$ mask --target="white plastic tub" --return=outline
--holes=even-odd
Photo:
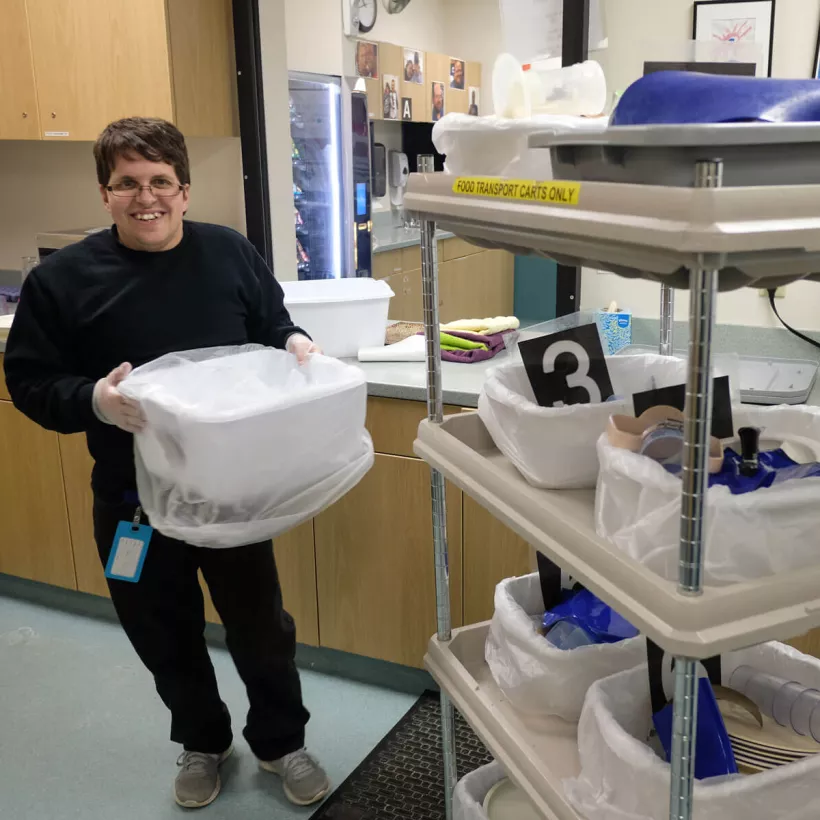
[[[540,633],[533,622],[533,617],[545,611],[538,573],[525,576],[503,580],[497,585],[494,598],[495,609],[485,647],[485,657],[494,680],[512,705],[521,712],[535,716],[554,715],[573,722],[579,719],[587,691],[595,681],[646,662],[646,640],[641,636],[616,643],[580,647],[573,650],[562,650],[555,647]]]
[[[818,564],[818,527],[820,523],[820,478],[797,479],[742,495],[732,495],[726,486],[714,486],[708,490],[704,536],[704,583],[715,585],[735,583],[803,569]],[[661,465],[641,455],[613,447],[603,434],[597,444],[600,468],[596,497],[596,531],[632,558],[668,580],[677,580],[682,479],[667,472]],[[820,460],[820,409],[813,407],[734,407],[735,430],[747,425],[763,429],[762,438],[791,444],[800,463]]]
[[[669,816],[670,765],[655,754],[643,741],[649,734],[652,724],[647,667],[642,666],[596,682],[589,690],[580,721],[578,737],[582,771],[577,778],[564,781],[567,797],[581,816],[590,820],[655,820]],[[820,814],[820,754],[752,776],[695,781],[693,820],[815,820]],[[727,680],[738,666],[745,665],[816,688],[820,686],[820,661],[779,643],[767,643],[724,656],[722,660],[723,679]]]
[[[172,353],[135,370],[121,386],[123,394],[140,402],[148,422],[144,431],[136,436],[137,475],[140,500],[153,525],[163,534],[205,547],[233,547],[274,537],[319,512],[351,489],[373,464],[373,445],[365,426],[367,384],[361,370],[325,356],[315,356],[301,367],[291,354],[257,345]]]
[[[283,282],[284,301],[294,323],[304,329],[322,348],[325,355],[338,358],[355,358],[360,348],[384,346],[389,303],[394,293],[386,282],[364,277],[310,281]]]
[[[619,413],[632,413],[632,395],[637,392],[680,384],[686,381],[686,364],[683,360],[651,354],[608,357],[607,362],[614,391],[622,400],[596,404],[574,405],[560,408],[542,407],[537,405],[523,362],[513,362],[498,366],[489,372],[478,401],[478,412],[499,450],[507,456],[531,485],[543,489],[568,489],[595,487],[599,469],[595,443],[605,430],[610,416]]]

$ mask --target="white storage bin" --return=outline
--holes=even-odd
[[[594,119],[561,115],[538,115],[525,119],[509,119],[493,116],[475,117],[464,114],[450,113],[443,118],[433,127],[433,142],[438,152],[446,155],[446,171],[456,175],[475,175],[502,176],[548,180],[553,177],[549,150],[528,148],[528,139],[531,134],[545,132],[559,134],[602,132],[607,126],[607,118]]]
[[[686,364],[683,360],[651,354],[606,357],[615,396],[626,397],[620,401],[552,408],[537,405],[523,362],[511,362],[490,370],[479,397],[478,412],[498,448],[516,467],[531,485],[544,489],[590,488],[595,486],[598,474],[598,459],[595,442],[606,429],[611,414],[633,414],[632,395],[637,392],[684,383],[686,379]]]
[[[596,680],[646,662],[646,640],[640,636],[619,643],[594,645],[570,650],[556,649],[537,629],[532,618],[545,612],[538,573],[504,580],[497,585],[495,593],[495,609],[485,647],[485,656],[493,678],[512,705],[522,712],[534,715],[555,715],[573,722],[578,720],[587,690]]]
[[[148,422],[144,432],[136,436],[139,499],[154,526],[164,534],[202,546],[223,547],[255,542],[278,535],[319,512],[356,484],[373,463],[373,445],[365,428],[366,382],[360,369],[317,355],[302,367],[290,353],[256,345],[170,354],[135,370],[121,386],[123,394],[140,401]]]
[[[597,682],[589,690],[579,725],[580,776],[564,782],[566,795],[577,811],[587,820],[656,820],[669,816],[670,765],[658,757],[643,741],[649,734],[652,723],[647,667],[641,666]],[[694,820],[815,820],[820,814],[820,754],[806,760],[754,775],[694,782]],[[767,643],[726,656],[722,661],[724,681],[739,666],[747,664],[763,671],[820,689],[820,662],[780,643]]]
[[[340,358],[355,358],[360,348],[384,346],[388,316],[389,301],[395,294],[386,282],[369,278],[345,278],[324,280],[283,282],[284,302],[294,323],[305,330],[323,350],[325,355]]]
[[[818,531],[820,527],[820,477],[791,481],[743,495],[732,495],[728,488],[718,485],[708,490],[704,531],[704,583],[727,584],[797,570],[820,562]],[[651,459],[613,447],[603,434],[597,442],[601,468],[596,498],[596,531],[630,556],[668,580],[677,580],[682,482]],[[820,408],[783,406],[771,408],[734,408],[735,427],[752,426],[763,428],[762,438],[790,441],[811,460],[820,460]]]
[[[453,820],[488,820],[488,816],[483,807],[484,801],[487,795],[494,786],[506,777],[504,770],[498,762],[494,761],[477,769],[463,777],[456,785],[453,795]]]

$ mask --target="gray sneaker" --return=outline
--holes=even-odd
[[[282,779],[285,794],[292,803],[299,806],[309,806],[323,799],[330,792],[330,782],[325,772],[320,765],[304,748],[274,761],[260,761],[260,767],[266,771],[279,775]]]
[[[217,797],[221,789],[221,778],[219,772],[219,766],[233,753],[233,745],[228,750],[221,754],[210,754],[187,751],[182,753],[177,762],[181,769],[175,780],[175,799],[177,804],[185,808],[200,808],[211,804]]]

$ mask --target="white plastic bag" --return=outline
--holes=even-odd
[[[494,761],[477,769],[463,777],[457,784],[453,793],[453,820],[488,820],[488,816],[483,807],[484,800],[491,789],[495,785],[506,777],[504,770],[498,762]]]
[[[547,489],[590,488],[595,486],[598,474],[598,460],[595,443],[606,428],[610,414],[633,413],[632,395],[637,392],[680,384],[686,381],[686,363],[680,359],[650,354],[606,357],[615,396],[625,397],[620,401],[552,408],[537,405],[523,362],[511,362],[490,370],[479,397],[478,412],[498,448],[517,468],[532,486]]]
[[[165,535],[204,547],[231,547],[273,538],[317,514],[354,486],[373,465],[373,444],[365,428],[366,383],[363,371],[326,357],[314,356],[302,367],[291,354],[257,345],[172,353],[135,370],[120,387],[124,394],[140,402],[147,418],[146,430],[135,437],[139,499],[153,526]]]
[[[790,481],[743,495],[733,495],[724,485],[709,488],[705,524],[704,583],[723,584],[755,579],[815,565],[820,560],[818,534],[820,523],[820,477]],[[651,459],[612,446],[603,434],[597,444],[601,467],[596,498],[596,531],[614,543],[618,548],[666,579],[677,580],[682,482]],[[783,406],[771,408],[734,408],[735,427],[752,426],[764,428],[763,437],[784,438],[820,456],[820,408]]]
[[[639,636],[626,641],[562,650],[552,646],[536,627],[532,617],[543,614],[544,607],[538,572],[530,575],[503,580],[496,587],[494,600],[495,608],[485,646],[485,657],[494,680],[512,705],[521,712],[538,716],[555,715],[573,722],[578,721],[587,690],[596,680],[646,662],[646,641]]]
[[[589,690],[579,725],[580,776],[564,782],[565,793],[576,810],[587,820],[656,820],[669,816],[670,766],[656,755],[643,741],[649,734],[652,723],[647,667],[641,666],[597,682]],[[696,781],[694,793],[694,820],[815,820],[820,814],[820,754],[803,761],[751,776],[739,776],[714,782]],[[820,689],[820,662],[780,643],[768,643],[727,655],[722,661],[724,681],[739,666],[747,664],[766,672]]]
[[[433,128],[433,142],[438,152],[446,156],[445,168],[448,173],[459,175],[467,174],[476,175],[502,176],[548,180],[553,178],[549,149],[528,149],[529,135],[536,133],[568,134],[598,132],[605,130],[608,118],[588,118],[560,115],[538,115],[525,119],[509,119],[493,116],[476,117],[465,114],[451,113],[442,118]]]

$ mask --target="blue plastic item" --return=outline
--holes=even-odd
[[[741,473],[742,456],[729,447],[724,452],[724,461],[720,472],[709,476],[709,486],[727,486],[733,495],[742,495],[790,481],[811,478],[820,478],[820,463],[799,464],[792,459],[781,449],[761,452],[758,456],[759,467],[756,473],[750,477]],[[681,471],[680,464],[663,464],[666,470],[675,475],[679,475]]]
[[[739,774],[730,739],[709,678],[701,677],[699,681],[695,769],[695,777],[699,780],[731,774]],[[671,760],[672,748],[673,704],[669,703],[653,715],[655,728],[662,746],[666,754],[667,760]]]
[[[625,91],[612,115],[611,126],[662,124],[696,124],[746,122],[820,122],[820,80],[786,79],[717,75],[671,71],[653,73],[636,81]]]
[[[544,614],[543,625],[545,632],[550,633],[557,623],[568,622],[583,629],[591,638],[591,643],[613,643],[637,636],[639,631],[617,613],[586,589],[575,592],[568,592],[557,606]]]

